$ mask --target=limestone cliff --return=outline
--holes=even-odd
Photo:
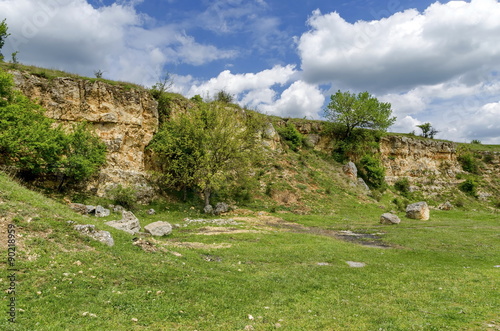
[[[97,178],[90,182],[88,187],[91,191],[100,196],[104,195],[106,190],[119,184],[126,186],[132,185],[138,189],[140,198],[146,200],[152,196],[153,192],[147,180],[147,174],[145,170],[145,148],[151,140],[158,127],[158,120],[157,103],[146,90],[137,88],[128,88],[99,81],[65,77],[48,79],[17,71],[12,72],[17,87],[27,96],[48,110],[45,115],[65,124],[84,121],[92,124],[96,133],[106,143],[108,150],[106,164]]]
[[[457,147],[455,143],[442,141],[414,138],[403,136],[386,136],[381,138],[380,143],[380,152],[382,161],[386,169],[386,181],[390,184],[394,184],[399,178],[404,177],[408,178],[414,183],[422,183],[427,182],[431,179],[434,183],[424,183],[427,184],[436,184],[433,186],[439,186],[439,181],[446,182],[454,181],[456,174],[462,172],[461,167],[457,160]]]

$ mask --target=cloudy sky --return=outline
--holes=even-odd
[[[0,0],[0,20],[6,17],[11,35],[2,50],[7,60],[15,50],[20,62],[92,76],[97,69],[103,71],[105,78],[128,81],[150,86],[168,72],[174,79],[173,90],[189,97],[198,94],[205,97],[224,89],[234,95],[240,104],[272,115],[319,119],[331,95],[338,90],[356,92],[368,91],[383,101],[390,102],[398,119],[391,131],[400,132],[421,131],[415,126],[429,121],[439,132],[438,138],[466,142],[477,139],[485,143],[500,144],[500,3],[496,0],[448,1],[435,2],[426,0],[330,0],[120,0]]]

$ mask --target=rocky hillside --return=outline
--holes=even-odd
[[[19,70],[12,71],[17,87],[26,95],[47,109],[48,116],[67,125],[75,122],[86,121],[92,124],[97,134],[106,144],[108,148],[107,163],[98,176],[88,184],[88,189],[98,196],[103,196],[108,189],[118,184],[136,187],[142,201],[150,200],[154,195],[154,190],[148,181],[148,166],[152,162],[147,158],[145,150],[159,126],[158,105],[148,91],[139,87],[132,88],[99,80],[74,77],[49,78]],[[459,161],[459,149],[457,143],[397,135],[388,135],[381,138],[379,145],[379,154],[386,171],[386,180],[391,186],[401,178],[408,178],[413,189],[434,194],[454,188],[464,180],[462,167]],[[324,124],[320,121],[297,120],[292,122],[304,137],[304,144],[310,149],[327,153],[331,152],[335,144],[331,137],[324,134]],[[476,152],[476,158],[487,158],[487,162],[481,162],[483,182],[481,195],[486,199],[498,195],[500,158],[498,152]],[[284,145],[276,129],[286,125],[287,119],[270,118],[261,135],[263,144],[278,155],[283,152]],[[191,102],[178,95],[172,103],[173,111],[188,107]]]
[[[99,196],[104,194],[109,187],[119,184],[126,186],[132,185],[138,188],[143,199],[151,198],[153,192],[147,181],[144,152],[158,127],[158,120],[157,103],[146,90],[113,85],[97,80],[63,77],[50,79],[19,71],[13,71],[14,79],[17,86],[23,93],[47,109],[46,115],[67,125],[76,122],[86,121],[92,124],[97,134],[105,143],[108,149],[106,164],[96,179],[89,184],[88,188]]]

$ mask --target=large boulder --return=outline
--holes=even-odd
[[[140,226],[139,220],[137,218],[132,212],[128,211],[123,211],[122,214],[122,219],[117,221],[111,221],[104,223],[107,225],[112,227],[126,232],[132,234],[138,233],[139,232],[141,227]]]
[[[385,213],[381,215],[380,219],[380,223],[383,224],[388,224],[390,225],[395,224],[399,224],[401,221],[399,217],[391,213]]]
[[[419,202],[408,205],[406,209],[406,217],[413,219],[422,220],[428,220],[430,215],[429,207],[428,206],[426,202]]]
[[[99,230],[101,231],[99,231],[95,229],[95,225],[91,225],[87,224],[88,225],[75,225],[74,228],[77,231],[98,241],[103,243],[109,246],[113,246],[114,245],[114,241],[111,235],[108,231]]]
[[[172,231],[172,225],[167,222],[159,221],[146,225],[144,230],[154,236],[160,236],[169,235]]]
[[[343,172],[350,178],[355,181],[357,178],[357,169],[356,165],[352,162],[351,161],[342,167]]]

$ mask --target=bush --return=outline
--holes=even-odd
[[[493,155],[490,153],[486,154],[483,157],[483,161],[486,163],[492,163],[492,162],[494,159]]]
[[[474,174],[479,174],[479,163],[472,153],[468,152],[463,154],[458,157],[458,160],[461,165],[463,170]]]
[[[359,163],[358,168],[358,172],[363,179],[370,188],[379,189],[383,189],[385,186],[385,169],[378,158],[369,155],[365,155]]]
[[[215,100],[216,101],[228,104],[233,102],[235,97],[228,92],[224,90],[220,90],[216,95]]]
[[[290,123],[286,123],[288,124],[284,127],[280,127],[276,130],[279,134],[284,140],[287,145],[294,151],[298,151],[298,150],[302,145],[304,139],[302,134],[298,131],[294,124]]]
[[[408,201],[404,199],[394,198],[392,201],[392,203],[396,205],[397,209],[400,211],[405,211],[408,204]]]
[[[477,195],[477,187],[478,185],[476,181],[472,179],[468,178],[470,179],[467,179],[459,185],[459,189],[465,193],[471,196],[476,197]]]
[[[122,185],[118,185],[118,186],[109,191],[108,194],[113,201],[115,205],[120,205],[125,208],[131,210],[135,208],[137,200],[136,190],[130,187],[123,187]]]
[[[410,184],[408,178],[404,177],[406,178],[402,178],[395,182],[394,186],[396,190],[400,192],[403,196],[408,197],[408,196],[410,193]]]

